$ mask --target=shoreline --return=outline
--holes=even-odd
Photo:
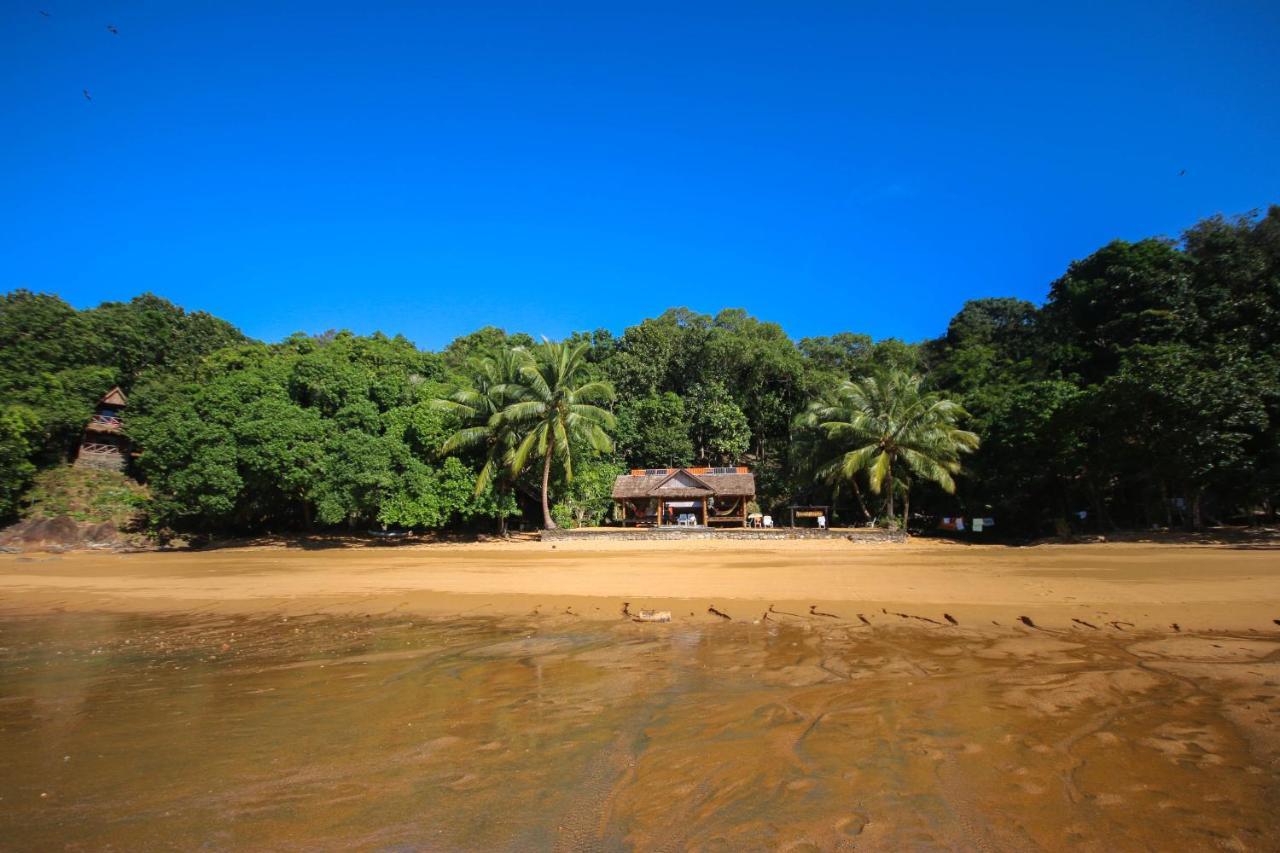
[[[401,538],[385,538],[366,532],[295,532],[239,536],[176,538],[182,544],[163,544],[128,533],[124,539],[89,545],[76,541],[24,540],[22,527],[29,522],[20,522],[0,531],[0,555],[73,554],[201,553],[232,550],[293,549],[309,550],[368,549],[391,551],[448,547],[489,546],[517,546],[545,542],[607,542],[632,540],[644,542],[750,541],[758,538],[771,541],[846,540],[859,545],[896,544],[1032,549],[1045,547],[1125,544],[1202,546],[1213,545],[1280,550],[1280,526],[1220,526],[1191,531],[1179,529],[1125,530],[1067,536],[1007,537],[997,530],[979,534],[933,530],[922,532],[891,532],[880,528],[836,527],[825,529],[777,527],[762,532],[758,529],[703,529],[665,528],[652,538],[634,528],[604,527],[509,532],[505,537],[486,532],[409,534]]]

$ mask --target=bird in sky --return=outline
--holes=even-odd
[[[113,24],[108,24],[106,28],[108,31],[114,35],[118,35],[118,30]]]
[[[87,89],[83,89],[82,92],[83,95],[86,100],[92,101],[92,98],[90,94]]]
[[[45,17],[50,17],[50,13],[49,12],[44,10],[40,10],[40,14]]]
[[[1185,176],[1186,174],[1186,170],[1184,169],[1179,171],[1179,176]]]

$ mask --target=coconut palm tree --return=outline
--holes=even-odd
[[[449,396],[431,401],[434,407],[455,414],[462,425],[441,447],[441,452],[446,454],[465,449],[480,449],[483,453],[483,464],[477,476],[475,493],[478,497],[493,480],[500,494],[510,490],[514,477],[508,473],[512,454],[518,443],[517,435],[511,424],[502,417],[505,408],[523,393],[520,371],[524,361],[512,348],[504,348],[494,357],[484,357],[471,362],[468,371],[468,383],[457,388]],[[505,534],[506,518],[499,512],[499,534]]]
[[[977,448],[980,437],[955,425],[968,414],[959,404],[937,392],[922,392],[922,377],[893,370],[842,383],[827,400],[812,403],[800,421],[819,428],[836,454],[819,465],[820,475],[832,481],[843,480],[854,482],[859,473],[865,473],[872,493],[887,492],[887,515],[895,525],[895,474],[934,482],[949,494],[955,491],[954,476],[960,472],[960,456]]]
[[[541,501],[545,528],[556,529],[550,513],[548,493],[553,460],[559,460],[567,480],[573,477],[572,453],[574,446],[586,445],[600,452],[612,452],[613,442],[605,430],[614,426],[614,415],[595,404],[611,401],[616,395],[610,382],[590,379],[586,357],[589,345],[554,342],[545,340],[530,350],[516,349],[516,357],[521,360],[519,397],[503,409],[500,420],[518,431],[522,438],[511,453],[510,470],[514,476],[523,470],[531,456],[542,458]]]

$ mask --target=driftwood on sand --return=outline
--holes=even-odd
[[[632,618],[634,622],[655,623],[666,623],[671,621],[672,615],[670,611],[662,610],[663,611],[641,609],[633,614]]]

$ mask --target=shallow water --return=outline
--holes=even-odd
[[[1280,644],[1272,637],[1126,635],[966,628],[856,628],[802,616],[698,626],[587,623],[568,616],[434,621],[313,617],[154,617],[71,614],[0,619],[0,845],[8,849],[107,848],[752,850],[757,849],[1275,849],[1280,843]]]

